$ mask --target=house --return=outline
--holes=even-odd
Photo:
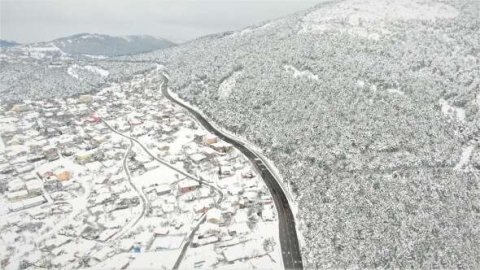
[[[233,245],[228,247],[223,250],[223,254],[227,262],[232,263],[239,260],[250,258],[258,257],[266,255],[267,253],[264,248],[262,239],[252,240],[241,244]]]
[[[162,204],[162,208],[161,206],[163,212],[166,213],[172,213],[175,209],[175,205],[171,204]]]
[[[102,120],[100,116],[96,115],[92,115],[86,119],[87,122],[94,123],[98,123],[102,121],[100,120]]]
[[[180,248],[181,247],[184,240],[185,235],[166,235],[162,236],[159,236],[155,237],[155,238],[151,246],[150,245],[150,250],[160,251],[165,250],[175,250]]]
[[[8,200],[11,201],[19,201],[28,197],[29,195],[28,191],[24,189],[20,190],[12,192],[8,192],[6,195]]]
[[[59,157],[58,149],[55,147],[49,146],[47,146],[43,148],[43,153],[45,157],[46,157],[48,161],[53,161],[59,159],[60,155]]]
[[[158,197],[159,196],[166,195],[171,193],[171,189],[169,185],[163,184],[155,187],[155,191]]]
[[[198,182],[190,179],[186,179],[181,181],[178,183],[178,189],[181,194],[184,194],[188,192],[196,190],[200,185]]]
[[[79,101],[80,102],[85,103],[89,103],[93,101],[93,97],[90,95],[80,95],[78,99]]]
[[[12,111],[17,112],[15,113],[23,112],[28,110],[28,105],[24,104],[17,104],[12,107]]]
[[[208,199],[204,199],[196,203],[193,208],[195,213],[197,214],[206,212],[207,211],[212,208],[215,204],[215,202],[213,198],[206,198]]]
[[[269,206],[271,207],[264,207],[264,209],[262,211],[262,220],[266,222],[269,221],[274,221],[275,219],[275,213],[273,209],[273,206]]]
[[[204,143],[209,144],[207,145],[211,145],[218,142],[218,138],[217,136],[212,134],[207,134],[209,135],[206,135],[204,139]]]
[[[220,174],[224,176],[230,176],[234,174],[234,171],[232,166],[224,166],[220,167]]]
[[[43,190],[43,183],[41,180],[37,179],[33,180],[31,180],[24,183],[29,194],[30,195],[39,195],[43,193],[42,188]]]
[[[217,155],[217,153],[214,149],[206,147],[204,148],[203,148],[201,152],[206,156],[206,157],[211,158]]]
[[[194,133],[194,141],[198,142],[199,143],[204,142],[205,140],[206,132],[202,130],[199,130]]]
[[[78,162],[82,164],[87,163],[92,161],[93,156],[93,152],[91,151],[86,151],[82,150],[82,151],[77,152],[75,156],[77,161]]]
[[[199,153],[195,153],[197,154],[190,155],[190,159],[195,163],[198,164],[203,161],[206,160],[207,157],[203,154]]]
[[[113,248],[106,246],[108,247],[105,247],[99,251],[93,253],[92,256],[94,259],[100,262],[104,261],[105,260],[115,254],[115,250]]]
[[[255,177],[255,174],[250,170],[248,170],[241,173],[242,178],[251,178]]]
[[[192,243],[193,247],[196,247],[194,248],[201,246],[215,243],[219,241],[219,238],[216,236],[212,236],[214,235],[205,238],[201,238],[196,235],[193,240]]]
[[[157,161],[153,160],[154,161],[148,162],[143,164],[144,168],[148,171],[152,170],[159,167],[159,163]]]
[[[217,143],[210,144],[210,147],[217,151],[217,152],[226,153],[230,152],[233,148],[234,147],[230,144],[225,142],[215,142]]]
[[[163,151],[167,151],[171,148],[170,147],[168,144],[164,143],[160,144],[157,146],[157,148],[158,150]]]
[[[7,187],[8,191],[13,192],[17,191],[22,190],[25,188],[25,184],[21,179],[17,178],[16,179],[9,181]]]
[[[207,222],[215,224],[220,224],[222,219],[222,214],[220,210],[216,208],[213,208],[207,212],[206,219]]]
[[[58,168],[60,169],[55,170],[54,174],[57,179],[62,182],[70,180],[71,176],[71,172],[69,170],[62,168]]]
[[[238,236],[241,235],[246,235],[250,233],[251,231],[247,224],[248,223],[242,222],[244,223],[235,223],[229,226],[228,229],[228,230],[231,235],[235,235],[234,234]]]

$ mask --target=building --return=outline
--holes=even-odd
[[[17,112],[15,113],[23,112],[28,110],[28,106],[25,104],[17,104],[12,107],[12,111]]]
[[[28,191],[24,189],[22,190],[12,192],[8,192],[6,195],[8,200],[13,202],[18,201],[19,201],[28,197],[29,195]]]
[[[230,176],[234,174],[234,171],[232,166],[221,166],[220,169],[220,174],[224,176]]]
[[[215,202],[213,198],[206,198],[208,199],[203,199],[195,204],[193,207],[195,214],[204,213],[210,209],[215,205]]]
[[[203,131],[203,130],[199,130],[194,133],[194,140],[199,143],[204,142],[205,140],[206,132]]]
[[[59,168],[61,169],[57,169],[54,174],[57,179],[62,182],[70,180],[71,176],[71,172],[70,171],[63,168]]]
[[[89,103],[93,101],[93,97],[90,95],[80,95],[78,99],[79,101],[80,102],[85,103]]]
[[[157,196],[161,196],[170,194],[171,193],[171,189],[169,185],[163,184],[155,187],[155,191],[157,195]]]
[[[230,152],[233,148],[234,147],[230,144],[225,142],[215,142],[217,143],[210,144],[210,147],[218,152],[225,153],[226,153]]]
[[[76,158],[77,162],[81,163],[82,164],[87,163],[92,161],[93,156],[93,152],[91,151],[80,151],[76,153]]]
[[[181,194],[184,194],[188,192],[196,190],[200,185],[198,182],[190,179],[186,179],[181,181],[178,183],[178,189]]]
[[[8,181],[7,187],[8,191],[13,192],[23,190],[25,188],[25,184],[22,179],[17,178],[13,180],[12,179],[9,183]]]
[[[207,157],[203,154],[199,153],[195,153],[197,154],[190,155],[190,159],[195,163],[198,164],[205,160],[206,160]]]
[[[159,163],[158,162],[154,160],[155,161],[151,161],[143,164],[144,168],[148,171],[152,170],[159,167]]]
[[[112,248],[107,246],[107,247],[104,248],[97,252],[93,253],[92,257],[96,260],[100,262],[104,261],[105,260],[115,254],[115,250]]]
[[[43,183],[41,180],[37,179],[33,180],[31,180],[24,183],[29,194],[30,195],[41,195],[43,192]]]
[[[213,208],[207,212],[206,219],[207,222],[215,224],[220,224],[222,219],[222,214],[220,210],[216,208]]]
[[[204,143],[209,144],[207,145],[211,145],[218,142],[218,138],[217,136],[212,134],[207,134],[209,135],[206,135],[204,139]]]
[[[53,161],[59,159],[60,155],[59,157],[58,149],[55,147],[47,146],[43,148],[43,153],[45,157],[46,157],[48,161]]]

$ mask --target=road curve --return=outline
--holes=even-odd
[[[250,160],[265,182],[271,193],[278,213],[280,240],[283,262],[285,269],[303,269],[302,257],[300,251],[299,243],[296,230],[294,217],[286,196],[278,181],[261,158],[242,143],[218,130],[214,127],[200,114],[195,110],[172,97],[168,91],[168,78],[162,75],[163,79],[162,88],[162,94],[171,101],[187,110],[201,123],[203,127],[223,140],[231,144],[244,154]]]

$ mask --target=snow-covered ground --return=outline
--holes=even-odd
[[[237,77],[240,76],[241,72],[239,70],[238,72],[234,72],[232,75],[227,78],[220,84],[219,89],[219,97],[222,98],[228,98],[233,90],[235,86]]]
[[[470,161],[470,159],[474,149],[475,149],[475,145],[469,145],[462,150],[462,154],[459,162],[458,162],[454,168],[454,169],[459,170],[463,169]]]
[[[98,75],[102,77],[108,77],[109,75],[109,71],[106,70],[98,67],[89,65],[81,66],[75,64],[69,67],[68,66],[67,72],[68,74],[76,79],[80,79],[78,72],[79,71],[88,71]]]
[[[465,110],[465,109],[458,107],[453,106],[449,104],[446,100],[442,99],[440,99],[439,102],[442,108],[441,109],[444,116],[453,118],[458,120],[461,122],[465,122],[466,117]]]

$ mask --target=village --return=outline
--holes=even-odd
[[[181,108],[173,104],[160,94],[157,74],[153,72],[148,76],[137,75],[129,82],[111,84],[97,93],[62,99],[30,101],[12,105],[3,105],[0,112],[1,139],[0,145],[0,264],[2,269],[182,269],[220,268],[225,269],[277,269],[282,267],[276,208],[267,187],[248,160],[235,148],[206,131]]]

